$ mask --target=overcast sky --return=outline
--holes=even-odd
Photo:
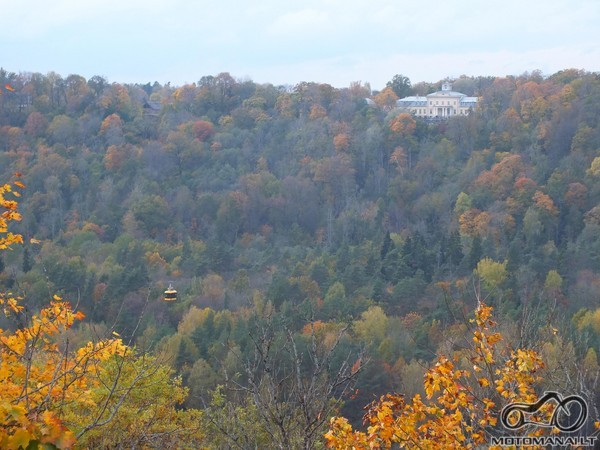
[[[179,85],[198,81],[202,76],[228,72],[236,78],[253,80],[258,83],[289,84],[305,81],[328,83],[336,87],[346,87],[353,81],[369,82],[373,89],[381,89],[396,73],[408,76],[413,83],[467,75],[516,75],[539,69],[545,76],[568,67],[600,72],[600,0],[458,0],[450,1],[428,0],[219,0],[0,0],[0,66],[9,71],[56,72],[63,76],[78,74],[87,78],[99,74],[112,82],[133,83],[159,82]]]

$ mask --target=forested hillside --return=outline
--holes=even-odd
[[[600,74],[570,69],[546,76],[534,72],[515,77],[462,77],[453,81],[453,90],[479,97],[478,107],[468,116],[439,121],[420,120],[394,107],[399,96],[437,92],[442,82],[412,84],[398,75],[380,93],[359,82],[343,89],[309,82],[290,87],[259,84],[223,73],[183,86],[152,84],[124,85],[95,76],[0,72],[0,181],[7,182],[19,174],[21,220],[10,225],[25,241],[0,254],[0,291],[20,295],[29,311],[40,311],[55,294],[70,300],[86,318],[70,332],[75,343],[114,332],[138,350],[158,357],[189,391],[182,407],[203,410],[201,433],[208,448],[320,448],[331,415],[342,414],[358,425],[365,405],[386,392],[424,393],[423,372],[439,354],[457,352],[468,333],[468,319],[481,300],[492,306],[505,342],[513,348],[534,348],[544,360],[543,379],[536,382],[536,391],[555,390],[585,395],[593,420],[600,420],[600,369],[597,356],[600,338]],[[170,282],[179,293],[176,303],[161,300]],[[1,329],[13,326],[3,319]]]

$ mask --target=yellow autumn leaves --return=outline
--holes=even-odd
[[[474,325],[471,348],[456,353],[452,359],[442,355],[425,374],[424,383],[426,402],[417,393],[409,403],[401,395],[389,394],[383,396],[369,407],[364,419],[368,426],[366,432],[354,430],[345,418],[336,417],[331,420],[330,429],[325,436],[328,448],[343,449],[388,449],[395,445],[405,448],[432,449],[454,449],[475,448],[488,442],[490,429],[497,424],[498,407],[492,398],[498,395],[510,401],[535,401],[534,383],[538,380],[537,372],[543,367],[543,362],[537,353],[531,350],[518,349],[514,351],[499,346],[503,337],[493,330],[492,308],[482,302],[475,312],[475,316],[471,321]]]
[[[0,448],[10,450],[48,445],[52,448],[71,448],[76,444],[89,448],[142,447],[149,442],[160,447],[173,447],[178,441],[197,449],[200,438],[198,429],[199,411],[191,410],[181,411],[176,408],[187,397],[187,390],[181,386],[181,380],[173,377],[172,370],[158,361],[156,357],[136,354],[136,349],[125,345],[117,333],[113,337],[91,342],[73,349],[68,329],[86,316],[57,295],[38,313],[32,313],[23,307],[23,299],[10,293],[0,294],[0,308],[6,317],[14,320],[15,326],[10,330],[0,330]],[[19,197],[16,189],[25,187],[18,180],[11,184],[0,185],[0,250],[23,241],[21,236],[8,231],[10,222],[20,220],[17,201],[8,197]]]
[[[17,197],[21,196],[18,189],[25,186],[18,180],[11,183],[13,184],[7,183],[0,186],[0,250],[8,248],[10,245],[23,242],[22,236],[8,231],[8,224],[12,221],[17,221],[21,220],[21,216],[18,211],[18,201],[10,199],[10,196]]]
[[[0,371],[0,384],[4,387],[0,392],[0,420],[2,424],[0,431],[0,447],[8,449],[21,447],[26,448],[31,441],[41,444],[52,444],[60,448],[70,448],[75,442],[75,435],[62,424],[61,416],[70,405],[81,400],[84,394],[99,383],[94,371],[99,363],[124,350],[121,342],[109,340],[89,345],[74,352],[63,350],[59,346],[67,343],[59,338],[74,322],[85,317],[82,313],[73,311],[69,304],[56,295],[49,306],[29,318],[28,324],[10,333],[0,334],[0,359],[2,363]],[[14,313],[24,317],[19,300],[11,296],[0,297],[0,304]]]

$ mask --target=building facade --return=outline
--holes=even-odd
[[[434,118],[443,119],[457,115],[462,116],[467,115],[477,106],[478,97],[469,97],[464,94],[453,91],[451,83],[445,82],[442,86],[442,90],[423,96],[413,96],[407,97],[397,100],[397,107],[413,114],[418,117],[434,119]]]

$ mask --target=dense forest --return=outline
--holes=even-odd
[[[469,319],[482,301],[491,306],[505,345],[535,350],[545,362],[534,389],[580,394],[588,402],[590,422],[582,432],[592,435],[593,421],[600,421],[600,167],[600,74],[570,69],[547,76],[537,72],[505,77],[461,77],[452,81],[454,90],[480,99],[471,114],[441,121],[419,119],[395,107],[398,97],[436,92],[443,83],[414,83],[399,74],[378,92],[358,81],[345,89],[309,82],[291,86],[259,84],[222,73],[188,85],[120,84],[101,77],[9,72],[0,69],[0,181],[18,180],[20,219],[9,224],[25,241],[0,252],[0,291],[17,295],[30,314],[42,310],[55,295],[68,300],[84,318],[68,330],[71,345],[115,335],[164,370],[168,389],[178,392],[177,412],[193,411],[200,429],[190,448],[322,448],[331,416],[341,415],[360,427],[365,406],[387,392],[428,395],[422,376],[441,354],[458,354],[470,334]],[[79,426],[82,446],[151,446],[138,435],[103,431],[101,419],[93,427]],[[178,293],[176,302],[163,301],[163,293],[171,283]],[[182,441],[155,441],[166,447],[186,447]],[[2,318],[0,328],[14,330],[16,321]]]

